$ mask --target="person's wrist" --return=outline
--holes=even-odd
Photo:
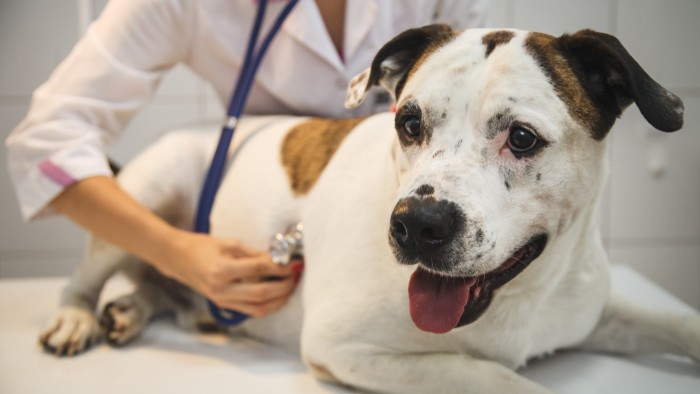
[[[172,226],[166,225],[161,228],[157,231],[152,249],[152,255],[149,260],[153,266],[167,276],[174,277],[177,270],[176,268],[180,261],[186,255],[188,239],[192,234],[187,231]]]

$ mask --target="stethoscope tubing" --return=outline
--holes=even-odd
[[[267,5],[267,0],[258,0],[258,7],[250,35],[243,64],[231,97],[227,111],[227,117],[222,128],[219,140],[201,190],[195,220],[194,231],[198,233],[210,233],[210,216],[216,194],[220,184],[226,165],[227,155],[236,125],[245,105],[257,71],[272,41],[281,27],[284,21],[299,0],[289,0],[278,16],[257,50],[255,50]],[[210,312],[218,324],[226,326],[238,325],[250,316],[237,311],[221,309],[211,300],[207,300]]]

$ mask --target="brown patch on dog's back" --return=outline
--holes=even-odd
[[[486,49],[485,53],[485,57],[489,56],[497,46],[507,44],[514,37],[514,33],[511,31],[503,30],[499,30],[488,33],[482,37],[482,42]]]
[[[348,119],[329,119],[313,118],[295,126],[286,135],[281,146],[281,161],[287,173],[291,188],[295,195],[302,195],[308,193],[315,183],[341,143],[351,130],[366,118]]]
[[[557,95],[567,107],[569,115],[582,126],[592,131],[594,137],[606,134],[603,130],[607,131],[611,126],[610,122],[604,119],[582,86],[580,81],[564,56],[557,46],[558,41],[555,37],[542,33],[532,33],[527,36],[525,43],[526,50],[532,55],[548,77]]]

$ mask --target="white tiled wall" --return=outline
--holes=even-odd
[[[107,0],[0,0],[0,139],[4,139],[25,114],[33,90],[46,79],[55,66],[66,56],[81,34],[85,24],[81,18],[85,10],[97,16]],[[8,177],[5,150],[0,148],[0,277],[52,275],[65,275],[71,272],[82,256],[85,234],[68,220],[59,217],[27,224],[22,221]],[[221,119],[222,110],[218,99],[206,84],[183,67],[176,67],[162,82],[158,94],[143,111],[135,116],[123,138],[110,149],[110,156],[120,163],[125,163],[139,150],[169,129],[209,119]]]
[[[686,125],[682,131],[668,135],[651,132],[635,108],[628,110],[611,134],[611,173],[603,204],[603,232],[612,260],[632,265],[695,307],[700,307],[700,53],[697,49],[700,41],[700,0],[492,0],[490,26],[506,26],[559,34],[583,28],[591,28],[617,35],[650,74],[684,99],[686,106]],[[31,92],[45,79],[79,37],[82,26],[81,12],[99,13],[106,0],[1,0],[0,5],[0,138],[4,139],[25,113]],[[66,220],[58,218],[25,225],[20,218],[7,175],[4,149],[0,151],[0,277],[68,274],[81,257],[84,238],[80,230]],[[111,156],[125,163],[142,147],[172,127],[221,117],[222,109],[211,88],[180,66],[166,77],[157,96],[132,122],[124,138],[111,149]]]

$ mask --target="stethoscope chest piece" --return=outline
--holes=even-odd
[[[290,261],[294,259],[299,259],[303,257],[303,223],[297,223],[297,224],[289,226],[284,233],[277,233],[272,239],[270,245],[270,252],[273,262],[283,266],[289,264]]]

